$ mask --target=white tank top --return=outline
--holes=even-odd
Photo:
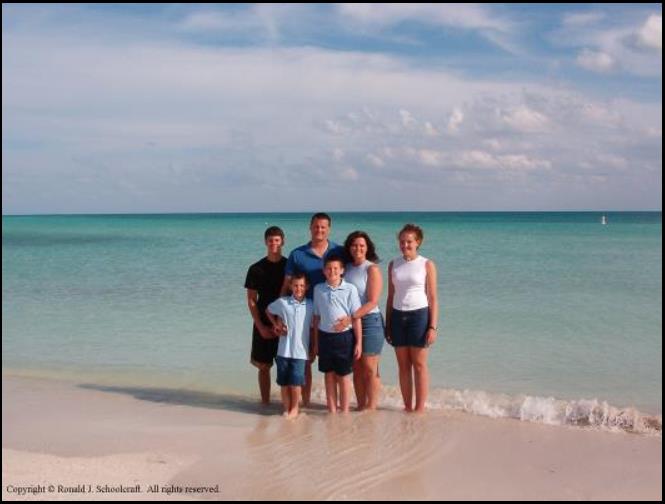
[[[368,268],[374,264],[367,259],[364,263],[358,266],[354,266],[353,263],[348,263],[345,268],[344,279],[348,282],[352,284],[357,288],[360,299],[363,305],[367,303],[367,288]],[[380,312],[378,306],[368,313],[376,313]]]
[[[426,264],[428,259],[422,256],[417,256],[414,260],[408,261],[401,256],[392,261],[392,280],[395,290],[393,300],[393,308],[402,311],[410,311],[428,307],[428,301],[426,293]]]

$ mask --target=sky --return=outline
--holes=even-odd
[[[304,4],[86,4],[2,4],[2,214],[311,211],[409,211],[662,210],[662,4]]]

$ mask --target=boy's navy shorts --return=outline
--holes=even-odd
[[[308,360],[288,358],[277,356],[276,358],[277,372],[277,384],[281,386],[305,386],[305,369],[307,361]]]
[[[319,331],[319,340],[318,347],[319,351],[318,362],[319,371],[325,373],[333,372],[339,376],[345,376],[352,373],[355,338],[352,330],[348,330],[340,333],[328,333],[323,331]]]

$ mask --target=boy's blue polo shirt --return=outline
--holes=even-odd
[[[319,327],[320,330],[330,333],[336,332],[334,327],[338,319],[346,316],[350,316],[361,307],[360,299],[356,287],[350,283],[342,280],[339,286],[333,287],[326,283],[318,284],[315,289],[314,296],[314,315],[320,316]],[[351,329],[349,325],[345,330]]]
[[[280,317],[287,327],[287,334],[279,338],[278,356],[288,358],[306,360],[308,359],[310,340],[310,329],[312,325],[313,310],[312,301],[306,298],[299,302],[293,295],[288,297],[284,296],[274,301],[266,308],[270,313]]]
[[[319,257],[311,248],[311,242],[296,248],[289,255],[285,270],[285,275],[292,276],[298,272],[304,272],[307,278],[308,286],[306,297],[313,300],[313,290],[316,285],[325,281],[325,277],[323,273],[324,259],[329,255],[334,254],[344,258],[345,253],[344,247],[328,240],[328,248],[323,255],[323,257]]]

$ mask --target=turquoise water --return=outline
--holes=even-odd
[[[486,400],[482,408],[496,405],[504,395],[555,399],[565,401],[594,400],[660,415],[662,400],[662,213],[607,213],[608,225],[600,225],[601,213],[333,213],[332,238],[339,242],[353,229],[366,229],[376,242],[384,273],[389,259],[399,254],[394,234],[406,221],[422,225],[426,236],[421,252],[438,264],[442,312],[440,340],[430,353],[433,396],[470,393],[473,401]],[[256,372],[248,365],[251,327],[243,286],[247,266],[264,255],[262,232],[269,225],[280,225],[287,234],[286,252],[308,240],[309,214],[194,214],[184,215],[50,216],[2,217],[2,323],[3,369],[19,373],[74,377],[94,382],[158,385],[225,392],[255,393]],[[385,383],[397,384],[394,353],[387,347],[380,366]]]

